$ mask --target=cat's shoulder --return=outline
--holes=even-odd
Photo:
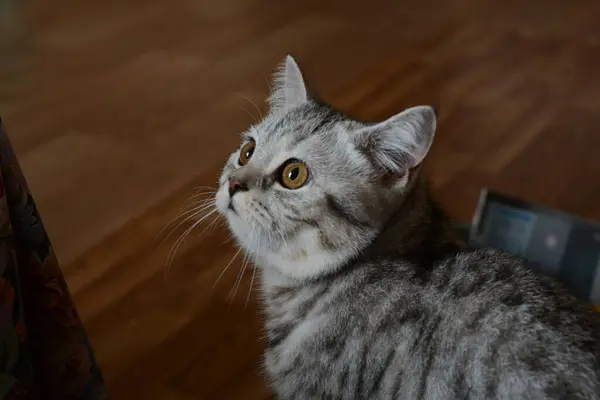
[[[520,258],[495,249],[484,248],[486,249],[470,249],[462,250],[446,257],[432,269],[429,276],[430,284],[439,287],[452,287],[461,292],[470,293],[474,291],[488,291],[492,287],[501,287],[505,290],[521,291],[523,289],[533,292],[551,292],[564,293],[565,289],[553,279],[537,272],[526,266]]]
[[[536,275],[524,263],[522,259],[518,257],[496,249],[488,248],[472,248],[470,249],[464,249],[447,256],[440,264],[442,268],[453,267],[461,271],[472,273],[493,273],[504,272],[512,275],[516,274],[521,275]]]

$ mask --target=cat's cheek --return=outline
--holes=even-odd
[[[226,215],[228,210],[229,202],[229,195],[226,190],[224,184],[218,191],[215,197],[215,203],[216,207],[221,214]]]

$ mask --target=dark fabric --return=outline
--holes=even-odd
[[[0,120],[0,352],[0,399],[91,399],[104,399],[108,397],[102,374],[95,360],[84,329],[73,302],[49,240],[7,136]]]

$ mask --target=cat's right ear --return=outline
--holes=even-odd
[[[430,106],[420,106],[410,108],[380,123],[367,125],[359,129],[352,135],[358,149],[379,169],[389,174],[403,174],[420,164],[426,156],[433,141],[436,129],[436,114],[434,108]]]
[[[288,55],[284,61],[280,65],[274,77],[274,81],[272,87],[272,91],[269,100],[270,107],[272,112],[280,112],[285,111],[295,106],[308,101],[308,93],[300,68],[292,56]]]

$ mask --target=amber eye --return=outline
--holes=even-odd
[[[238,159],[239,164],[243,166],[247,164],[251,158],[254,152],[256,146],[256,142],[253,140],[251,140],[243,146],[240,152],[239,161]]]
[[[302,161],[292,160],[285,164],[281,174],[281,184],[285,187],[289,189],[297,189],[303,186],[307,182],[309,175],[308,170],[306,166]]]

